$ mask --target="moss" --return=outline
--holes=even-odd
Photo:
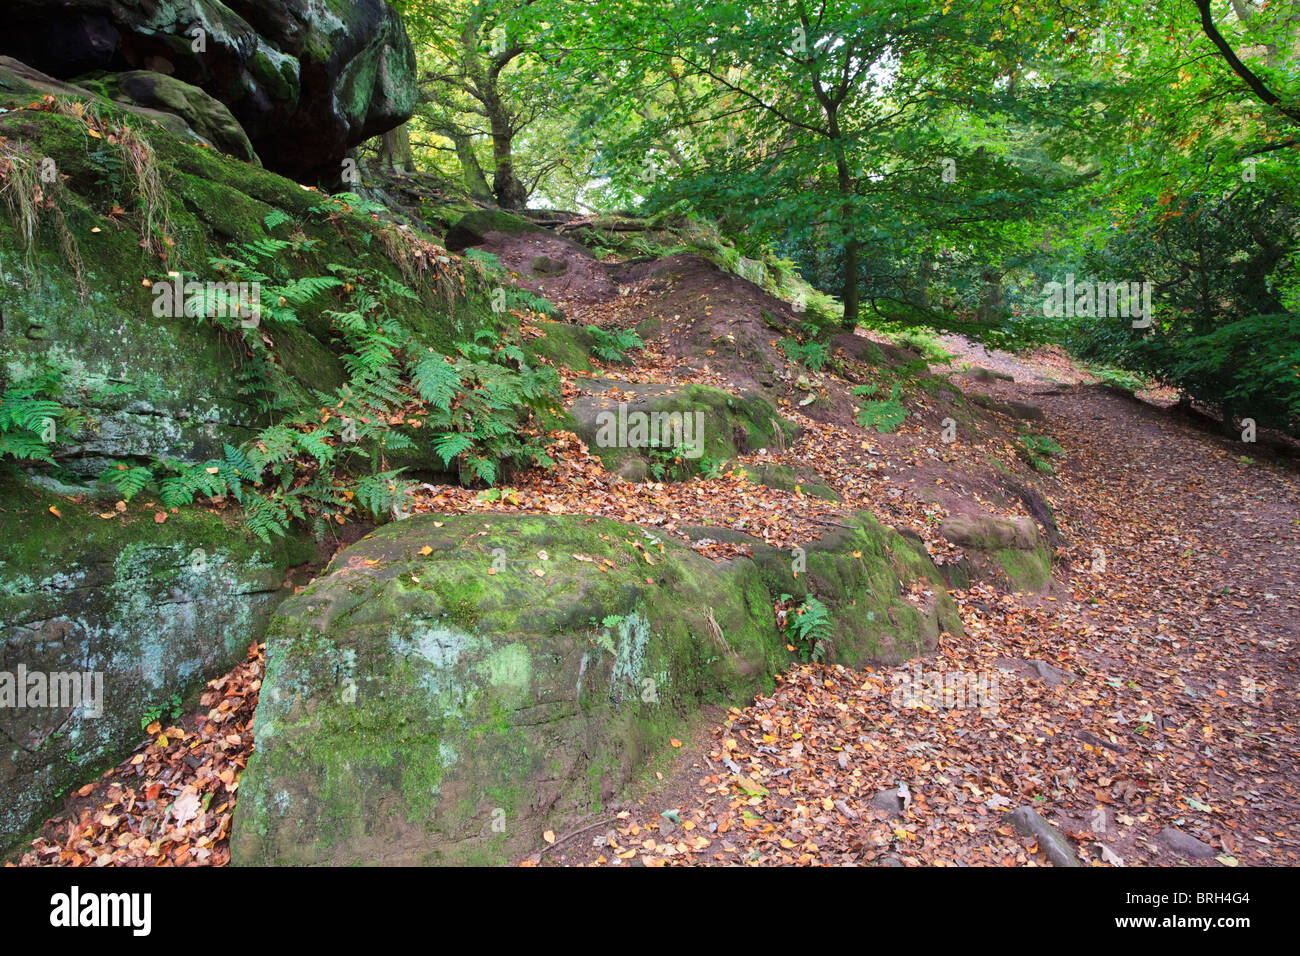
[[[520,234],[524,232],[541,231],[539,227],[525,219],[498,209],[476,209],[463,216],[447,233],[445,239],[446,246],[450,251],[459,252],[466,248],[481,244],[490,233]]]
[[[703,700],[737,701],[770,684],[769,651],[777,642],[768,604],[759,618],[738,596],[761,586],[752,564],[739,574],[739,594],[732,591],[737,572],[723,572],[678,544],[659,546],[628,526],[605,520],[465,517],[442,518],[442,529],[418,517],[382,528],[355,547],[378,562],[357,590],[350,560],[287,604],[271,629],[256,754],[242,783],[236,854],[241,861],[342,861],[378,849],[378,833],[406,832],[408,818],[433,819],[431,837],[419,841],[439,861],[466,860],[493,843],[484,830],[492,810],[525,793],[577,812],[627,780]],[[400,721],[401,733],[343,741],[349,706],[336,699],[345,672],[354,674],[358,701],[378,697],[388,717],[364,720],[365,727]],[[415,805],[392,767],[405,766],[406,779],[437,782],[441,790],[431,806]],[[477,607],[472,631],[451,623],[431,626],[472,594]],[[613,652],[599,646],[591,621],[618,617],[610,629]],[[615,564],[606,574],[572,554],[602,555]],[[500,844],[515,852],[526,833],[512,830]],[[288,791],[293,813],[281,814],[273,796]],[[658,558],[649,566],[631,541],[638,540]],[[683,599],[679,607],[653,597],[669,590]],[[727,637],[715,639],[707,620],[712,615]],[[319,774],[342,765],[337,782]],[[504,567],[486,574],[504,550]],[[425,859],[425,851],[413,846],[408,857]],[[339,813],[350,822],[341,829],[332,822]],[[372,825],[359,828],[357,808]],[[387,796],[403,786],[400,804]],[[477,581],[478,590],[453,582]]]
[[[313,560],[316,550],[309,540],[295,535],[266,546],[243,531],[236,517],[194,508],[155,522],[159,507],[139,498],[120,516],[111,505],[71,501],[9,473],[0,474],[0,642],[30,669],[51,672],[94,671],[103,674],[104,712],[99,718],[75,713],[53,738],[48,720],[63,721],[64,715],[33,714],[28,725],[7,728],[21,740],[47,738],[40,749],[17,749],[0,754],[0,774],[11,797],[0,811],[0,831],[6,840],[17,836],[51,809],[60,790],[92,778],[98,769],[125,756],[140,739],[140,717],[149,707],[177,693],[183,696],[240,661],[249,642],[260,639],[272,610],[290,591],[283,586],[290,568]]]
[[[592,367],[590,363],[594,342],[590,332],[585,327],[556,322],[544,321],[536,325],[546,334],[542,337],[529,339],[524,346],[525,352],[534,360],[539,357],[546,358],[556,366],[581,371],[590,371]]]
[[[940,632],[961,633],[961,621],[939,573],[917,545],[880,524],[865,511],[817,539],[802,545],[801,551],[755,548],[754,559],[773,598],[787,592],[798,601],[812,594],[829,607],[833,623],[833,660],[853,667],[867,663],[898,663],[935,646]],[[932,611],[921,610],[899,596],[906,586],[918,580],[931,584]]]
[[[1044,548],[1028,551],[1012,548],[1002,548],[993,552],[994,556],[1004,572],[1013,590],[1035,592],[1043,590],[1051,580],[1050,556]]]
[[[736,467],[736,473],[753,483],[793,493],[796,488],[804,495],[831,501],[840,501],[840,496],[832,488],[823,483],[815,473],[798,473],[793,469],[786,466],[766,463]]]
[[[297,98],[299,77],[290,60],[286,59],[278,63],[264,50],[259,50],[249,61],[249,72],[258,83],[276,100],[290,102]]]
[[[663,755],[669,738],[683,735],[704,703],[736,704],[773,687],[773,675],[790,660],[771,613],[776,589],[814,589],[836,611],[836,651],[845,662],[898,659],[933,643],[941,626],[947,626],[946,593],[936,586],[938,611],[927,614],[898,599],[901,582],[939,579],[912,544],[863,515],[857,525],[809,546],[807,573],[792,578],[788,554],[758,546],[754,559],[715,564],[672,540],[608,519],[467,515],[413,518],[381,528],[338,558],[335,570],[283,605],[268,636],[269,657],[257,727],[256,753],[243,779],[233,844],[237,862],[500,862],[534,845],[545,826],[593,812]],[[340,692],[348,680],[374,713],[357,720]],[[454,621],[449,610],[471,600],[473,617]],[[498,810],[511,818],[505,835],[491,828]]]
[[[784,449],[798,429],[780,417],[770,403],[758,393],[735,395],[715,388],[694,384],[683,387],[611,383],[620,390],[619,401],[601,393],[581,397],[571,408],[576,432],[602,461],[607,470],[616,471],[628,460],[638,459],[646,462],[666,479],[681,480],[702,472],[707,465],[718,464],[737,455],[765,448]],[[618,416],[623,404],[628,414],[674,416],[694,429],[689,441],[696,456],[674,455],[675,449],[649,445],[661,436],[646,435],[646,442],[630,434],[619,436],[611,443],[606,415]]]
[[[184,172],[177,172],[178,193],[186,204],[205,222],[214,238],[223,241],[245,243],[265,238],[264,218],[273,211],[273,206],[218,184]]]

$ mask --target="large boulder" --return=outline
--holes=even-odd
[[[420,516],[389,525],[337,556],[328,575],[282,606],[268,635],[268,658],[255,727],[255,754],[242,780],[231,854],[236,863],[475,863],[501,860],[538,840],[545,820],[599,805],[629,779],[701,702],[742,700],[770,683],[768,660],[780,647],[768,597],[754,568],[715,564],[682,546],[612,520],[536,517]]]
[[[739,476],[752,483],[788,492],[796,492],[803,495],[830,501],[839,501],[841,497],[816,472],[808,468],[795,468],[768,462],[734,466],[731,470]]]
[[[940,533],[952,543],[967,549],[971,565],[977,576],[998,580],[1016,590],[1030,592],[1042,591],[1051,584],[1052,550],[1041,534],[1035,521],[1023,516],[1006,518],[984,513],[957,513],[949,516],[940,525]]]
[[[225,443],[239,446],[267,423],[247,385],[244,352],[212,322],[157,308],[156,285],[168,283],[167,270],[179,270],[200,281],[229,281],[210,264],[232,254],[230,246],[282,239],[298,228],[312,242],[298,255],[278,259],[288,268],[283,280],[330,275],[330,263],[355,263],[412,286],[420,301],[393,297],[389,310],[427,344],[449,349],[459,317],[481,310],[483,299],[450,301],[432,279],[412,281],[405,273],[390,230],[357,213],[348,213],[316,192],[145,123],[101,100],[98,111],[109,123],[130,122],[149,145],[174,244],[165,263],[142,249],[138,221],[110,214],[113,206],[141,188],[120,147],[89,135],[85,121],[68,111],[23,109],[41,88],[76,96],[74,89],[29,70],[11,71],[0,62],[0,134],[17,157],[33,165],[50,159],[59,175],[55,188],[59,216],[44,211],[31,247],[8,213],[0,214],[0,254],[9,280],[0,285],[0,359],[7,382],[51,364],[65,367],[65,399],[94,418],[97,427],[61,441],[54,457],[76,478],[93,478],[116,461],[173,458],[196,461],[222,456]],[[281,397],[289,400],[336,388],[347,379],[334,330],[320,311],[333,303],[322,296],[319,309],[300,309],[301,324],[270,329],[280,361],[291,380]],[[247,248],[232,255],[257,262]],[[69,244],[77,249],[77,263],[68,261]],[[282,224],[268,227],[268,216]]]
[[[224,104],[197,87],[165,74],[149,71],[130,71],[122,73],[111,73],[93,78],[82,78],[79,83],[121,104],[170,113],[180,117],[195,134],[231,156],[260,166],[259,160],[245,131]]]
[[[781,417],[766,399],[754,391],[736,395],[712,387],[694,384],[683,386],[635,383],[599,378],[569,409],[575,432],[610,471],[624,473],[630,459],[644,462],[651,477],[682,480],[741,454],[766,448],[785,449],[796,433],[796,427]]]
[[[0,389],[62,369],[57,398],[80,415],[48,439],[55,464],[32,469],[44,484],[0,484],[0,672],[99,673],[107,700],[105,714],[91,719],[72,711],[3,710],[0,792],[15,795],[0,808],[0,843],[15,840],[46,811],[61,789],[84,782],[139,741],[141,715],[236,662],[250,641],[261,639],[271,609],[284,594],[285,571],[315,554],[298,539],[269,548],[247,537],[242,518],[193,506],[176,515],[134,498],[123,515],[114,506],[121,493],[98,501],[97,477],[110,465],[205,461],[247,441],[266,427],[265,394],[248,389],[255,380],[240,336],[178,309],[156,310],[156,290],[174,269],[202,281],[226,281],[210,263],[231,253],[229,243],[268,243],[301,230],[311,241],[299,256],[279,256],[274,284],[330,274],[329,263],[347,262],[409,286],[420,299],[393,301],[390,314],[429,346],[449,348],[460,318],[483,312],[482,299],[450,300],[432,278],[408,275],[393,230],[297,184],[138,118],[150,111],[100,100],[93,111],[67,103],[41,104],[43,94],[89,99],[60,81],[0,62],[0,153],[8,176],[50,165],[55,175],[42,186],[51,203],[39,209],[32,242],[7,208],[0,212],[0,257],[6,272],[0,287]],[[277,401],[307,401],[347,379],[335,333],[323,311],[342,300],[322,297],[316,307],[299,309],[300,324],[263,327],[285,372]],[[156,227],[166,217],[166,259],[143,247],[138,207],[143,173]],[[434,460],[427,443],[401,453]]]
[[[828,607],[833,624],[830,647],[826,649],[826,661],[854,666],[861,664],[894,665],[934,650],[942,632],[962,634],[962,625],[955,603],[946,590],[942,577],[922,545],[877,522],[868,512],[843,517],[820,536],[787,549],[755,547],[751,553],[774,600],[787,593],[798,602],[813,595]]]
[[[7,477],[0,481],[0,736],[5,742],[0,758],[0,850],[15,843],[40,822],[64,790],[82,784],[106,764],[125,756],[140,740],[142,716],[228,669],[241,659],[249,643],[260,639],[273,609],[292,589],[290,568],[310,562],[316,550],[302,538],[280,539],[274,547],[253,540],[235,519],[195,508],[156,522],[155,509],[138,502],[121,514],[111,502],[72,501],[46,489]],[[54,695],[53,675],[88,675],[86,690],[98,703]],[[43,701],[32,695],[45,684]]]
[[[412,115],[417,96],[414,53],[399,16],[384,0],[145,0],[136,4],[116,0],[11,0],[6,9],[23,28],[0,35],[0,52],[11,54],[58,78],[67,79],[93,71],[145,70],[168,75],[200,88],[227,105],[248,134],[257,153],[268,167],[302,180],[337,181],[346,149],[401,124]]]
[[[80,84],[60,81],[11,57],[0,56],[0,90],[10,102],[30,102],[50,95],[91,104],[98,97],[107,97],[123,110],[156,123],[178,140],[216,146],[226,152],[246,161],[259,163],[246,135],[226,107],[197,88],[172,79],[166,99],[173,105],[149,106],[117,91],[112,82],[113,74],[106,74],[100,79],[85,77]],[[163,98],[146,96],[147,100],[161,104]],[[205,128],[203,134],[195,127]]]
[[[713,562],[675,540],[620,522],[576,516],[422,515],[388,525],[336,556],[328,573],[280,607],[268,633],[267,665],[255,727],[256,750],[241,781],[231,858],[241,864],[440,864],[505,862],[540,844],[542,832],[599,812],[688,726],[703,702],[738,704],[772,685],[772,675],[793,658],[775,622],[773,585],[784,588],[791,555],[773,548],[762,558]],[[927,584],[939,575],[897,537],[864,514],[844,537],[809,546],[808,567],[792,594],[814,585],[834,613],[836,659],[851,665],[915,653],[952,607],[926,611],[899,596],[924,570]]]

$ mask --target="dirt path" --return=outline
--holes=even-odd
[[[1168,411],[1080,382],[1087,377],[1054,359],[1041,365],[971,348],[966,359],[1013,375],[1015,380],[976,384],[956,375],[962,386],[1038,404],[1047,415],[1043,428],[1066,449],[1055,506],[1070,541],[1054,570],[1061,585],[1045,599],[1023,599],[977,588],[957,593],[967,634],[946,641],[923,669],[998,677],[997,707],[949,709],[899,706],[895,675],[806,665],[783,677],[773,695],[729,712],[727,722],[682,751],[675,774],[648,800],[629,804],[610,822],[540,857],[547,863],[641,864],[742,863],[1010,864],[1044,860],[1035,843],[1007,827],[1002,811],[1029,804],[1067,833],[1083,862],[1178,863],[1190,856],[1158,836],[1168,827],[1201,841],[1210,865],[1295,865],[1300,859],[1296,643],[1300,617],[1300,485],[1293,470],[1252,460],[1254,446],[1226,441],[1175,419]],[[885,792],[904,783],[909,795],[906,812],[894,812]],[[1050,687],[1027,663],[1049,664]]]
[[[609,474],[571,434],[555,434],[556,470],[519,476],[509,494],[492,499],[460,487],[427,488],[416,502],[422,512],[508,511],[605,515],[673,532],[692,523],[726,524],[781,546],[820,533],[817,516],[862,509],[920,536],[937,563],[961,557],[936,529],[945,511],[933,491],[954,487],[953,504],[988,503],[989,475],[1043,486],[1061,533],[1052,589],[1041,595],[1006,594],[984,583],[956,593],[966,633],[943,638],[935,655],[893,672],[806,664],[780,676],[773,695],[698,721],[663,774],[599,817],[570,821],[523,863],[620,865],[737,864],[1015,865],[1044,862],[1037,845],[1008,826],[1006,811],[1030,805],[1064,831],[1084,863],[1175,864],[1201,852],[1195,863],[1296,865],[1300,860],[1296,645],[1300,616],[1300,480],[1253,445],[1226,441],[1155,407],[1094,385],[1058,351],[1023,360],[951,339],[953,381],[967,392],[1037,404],[1046,416],[1033,427],[1064,447],[1053,477],[1034,476],[1015,451],[1018,421],[985,417],[951,444],[939,440],[939,423],[957,408],[944,387],[909,390],[909,417],[894,434],[864,433],[851,424],[851,387],[874,374],[859,337],[842,335],[834,343],[844,376],[812,375],[824,401],[805,410],[790,375],[767,387],[785,415],[804,428],[795,448],[740,459],[815,470],[844,500],[836,504],[751,484],[734,474],[679,483],[627,482]],[[77,792],[21,861],[28,864],[137,865],[222,863],[227,857],[231,799],[185,823],[166,816],[170,797],[213,773],[234,783],[248,756],[262,658],[255,647],[248,663],[210,686],[202,712],[178,728],[156,727],[134,756]],[[729,280],[715,299],[709,269],[696,264],[636,302],[629,323],[659,304],[666,329],[633,366],[566,376],[565,396],[610,388],[610,380],[708,384],[738,390],[757,363],[781,364],[773,332],[756,319],[775,301],[747,282]],[[957,699],[911,699],[902,691],[934,676],[970,692]],[[730,360],[712,347],[719,327],[739,329],[746,343]],[[591,302],[587,319],[619,322],[622,317]],[[974,365],[1009,374],[1012,379],[976,380]],[[1158,836],[1170,827],[1185,835],[1177,852]]]

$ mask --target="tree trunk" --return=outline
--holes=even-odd
[[[527,191],[516,175],[513,164],[512,149],[513,134],[509,131],[498,133],[495,127],[492,135],[495,166],[493,189],[498,206],[503,209],[515,210],[524,208],[527,202]]]
[[[858,263],[859,242],[855,233],[852,204],[846,202],[841,208],[842,226],[845,235],[844,250],[844,274],[843,299],[844,311],[842,324],[845,329],[852,330],[857,327],[859,315]],[[840,192],[847,197],[852,194],[852,183],[847,161],[841,150],[837,158],[838,183]]]
[[[462,168],[465,185],[472,198],[485,203],[494,197],[473,147],[471,136],[456,130],[443,131],[453,142],[458,160]]]
[[[859,310],[858,265],[858,254],[859,242],[853,235],[846,239],[844,250],[845,254],[844,259],[845,276],[843,291],[843,302],[844,306],[843,327],[848,330],[854,330],[858,324]]]
[[[410,141],[408,124],[404,124],[383,134],[380,149],[380,165],[394,172],[413,173],[415,169]]]
[[[514,132],[505,109],[499,99],[496,89],[492,87],[482,100],[490,125],[495,170],[493,180],[493,190],[497,204],[502,209],[515,210],[524,208],[528,199],[527,191],[516,175],[513,162],[512,147]]]
[[[493,182],[493,190],[498,206],[503,209],[514,210],[524,209],[527,202],[527,191],[515,174],[511,150],[511,142],[509,138],[501,140],[494,136],[493,143],[496,166]]]

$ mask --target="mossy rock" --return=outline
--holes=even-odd
[[[807,573],[791,579],[789,554],[759,545],[755,557],[713,562],[672,539],[614,520],[566,516],[421,516],[386,526],[338,555],[325,575],[280,607],[268,633],[268,661],[257,715],[255,752],[242,779],[231,843],[236,864],[504,864],[541,845],[541,834],[598,812],[660,757],[706,703],[739,704],[772,686],[772,675],[793,660],[774,624],[774,587],[803,595],[812,586],[836,617],[835,652],[842,662],[892,661],[932,645],[940,629],[960,630],[955,610],[924,554],[865,514],[807,546]],[[941,595],[927,611],[900,599],[900,588],[922,579]]]
[[[480,245],[493,233],[516,234],[526,232],[542,232],[541,228],[521,217],[496,209],[477,209],[461,218],[448,232],[445,238],[445,246],[449,251],[460,252],[467,248]]]
[[[414,51],[397,11],[382,0],[329,0],[308,3],[265,0],[227,4],[180,0],[151,3],[107,3],[100,0],[76,0],[52,5],[42,0],[13,0],[6,7],[24,26],[0,38],[0,51],[32,58],[42,69],[60,77],[146,65],[200,87],[238,118],[266,165],[305,182],[337,181],[346,150],[404,123],[412,114],[419,98]],[[203,43],[195,44],[190,32],[200,28]]]
[[[895,664],[935,649],[940,633],[963,634],[961,619],[941,575],[920,544],[879,523],[870,513],[864,512],[842,517],[821,536],[785,550],[765,546],[753,548],[753,559],[761,569],[763,580],[775,599],[786,593],[799,601],[813,595],[830,609],[835,631],[826,659],[849,666]],[[921,585],[914,601],[904,597],[914,583]]]
[[[0,849],[15,844],[52,809],[63,790],[86,783],[104,766],[126,756],[142,737],[141,715],[175,695],[184,695],[241,661],[250,642],[260,640],[273,608],[291,592],[289,569],[312,561],[317,551],[308,540],[294,535],[267,546],[246,534],[237,516],[190,508],[156,523],[155,508],[138,498],[120,515],[110,501],[92,504],[68,500],[11,473],[0,474],[0,672],[93,673],[102,675],[103,714],[91,717],[81,708],[0,709],[0,727],[7,744],[0,756]]]
[[[1010,590],[1031,593],[1042,592],[1051,584],[1051,554],[1043,547],[1028,551],[1012,548],[999,549],[992,554],[1005,574]]]
[[[267,666],[256,724],[256,751],[241,781],[231,856],[239,864],[432,864],[503,863],[539,844],[543,829],[599,809],[646,765],[706,702],[737,703],[772,685],[771,675],[784,660],[767,593],[753,564],[715,564],[678,543],[612,520],[545,516],[419,516],[387,526],[337,556],[329,573],[281,606],[269,633]]]
[[[977,581],[985,580],[1008,587],[1013,591],[1038,592],[1050,586],[1052,555],[1050,545],[1041,535],[1034,520],[1027,517],[1004,518],[988,514],[954,514],[940,524],[940,533],[951,542],[968,549],[970,578]]]
[[[183,119],[188,127],[205,140],[229,155],[255,165],[261,165],[244,129],[224,104],[197,87],[171,76],[146,70],[137,70],[120,73],[101,73],[79,78],[76,82],[114,101],[172,113]]]
[[[629,458],[645,460],[653,476],[667,480],[683,480],[741,454],[766,448],[785,449],[797,433],[797,427],[782,418],[767,400],[753,391],[737,395],[704,385],[676,386],[632,383],[616,380],[597,380],[588,385],[592,393],[580,396],[570,409],[577,433],[609,471],[617,472]]]
[[[731,470],[751,483],[788,492],[794,492],[796,488],[803,495],[836,502],[841,500],[837,492],[823,482],[815,472],[803,469],[796,470],[784,465],[768,463],[736,465]]]
[[[45,217],[30,250],[9,216],[0,214],[0,256],[12,278],[0,288],[0,366],[9,380],[52,361],[67,366],[65,401],[80,407],[99,423],[96,430],[61,441],[55,453],[64,469],[80,478],[92,478],[115,461],[171,458],[197,462],[221,456],[224,443],[239,446],[268,423],[242,390],[243,350],[234,336],[199,318],[155,314],[153,292],[170,268],[202,281],[227,281],[210,266],[211,259],[232,255],[228,243],[269,239],[266,217],[278,211],[295,222],[276,227],[275,238],[283,238],[296,228],[316,244],[282,258],[292,278],[328,275],[331,262],[367,268],[413,289],[416,301],[390,296],[389,311],[424,344],[449,353],[455,341],[470,337],[488,311],[482,290],[452,296],[432,278],[408,275],[381,233],[387,227],[283,178],[191,142],[186,142],[102,99],[96,106],[109,121],[129,123],[154,149],[175,240],[165,264],[142,249],[134,217],[111,219],[104,214],[115,205],[135,208],[135,186],[116,147],[89,136],[83,121],[60,113],[16,110],[0,115],[0,133],[32,157],[54,159],[63,187],[57,200],[83,264],[80,275],[69,267],[51,218]],[[346,381],[337,334],[325,312],[338,302],[324,294],[313,307],[299,309],[300,325],[267,327],[286,377],[279,397],[311,401],[314,390],[330,391]],[[30,96],[0,87],[0,105],[27,105]],[[99,400],[108,384],[128,386],[129,394]],[[423,443],[418,451],[431,461],[434,453]]]
[[[1041,407],[1033,404],[1014,400],[1001,401],[981,393],[970,393],[968,397],[970,401],[983,408],[1003,414],[1016,419],[1030,421],[1044,421],[1046,416]]]
[[[592,371],[590,361],[595,343],[594,338],[587,327],[552,321],[542,321],[535,324],[544,334],[540,337],[526,339],[523,346],[526,353],[532,358],[543,357],[556,366],[581,371]]]
[[[563,275],[568,269],[568,262],[546,255],[540,255],[533,258],[530,264],[530,270],[534,275],[544,277],[552,277]]]
[[[963,374],[977,381],[985,382],[1008,381],[1014,381],[1014,375],[980,366],[973,366]]]

